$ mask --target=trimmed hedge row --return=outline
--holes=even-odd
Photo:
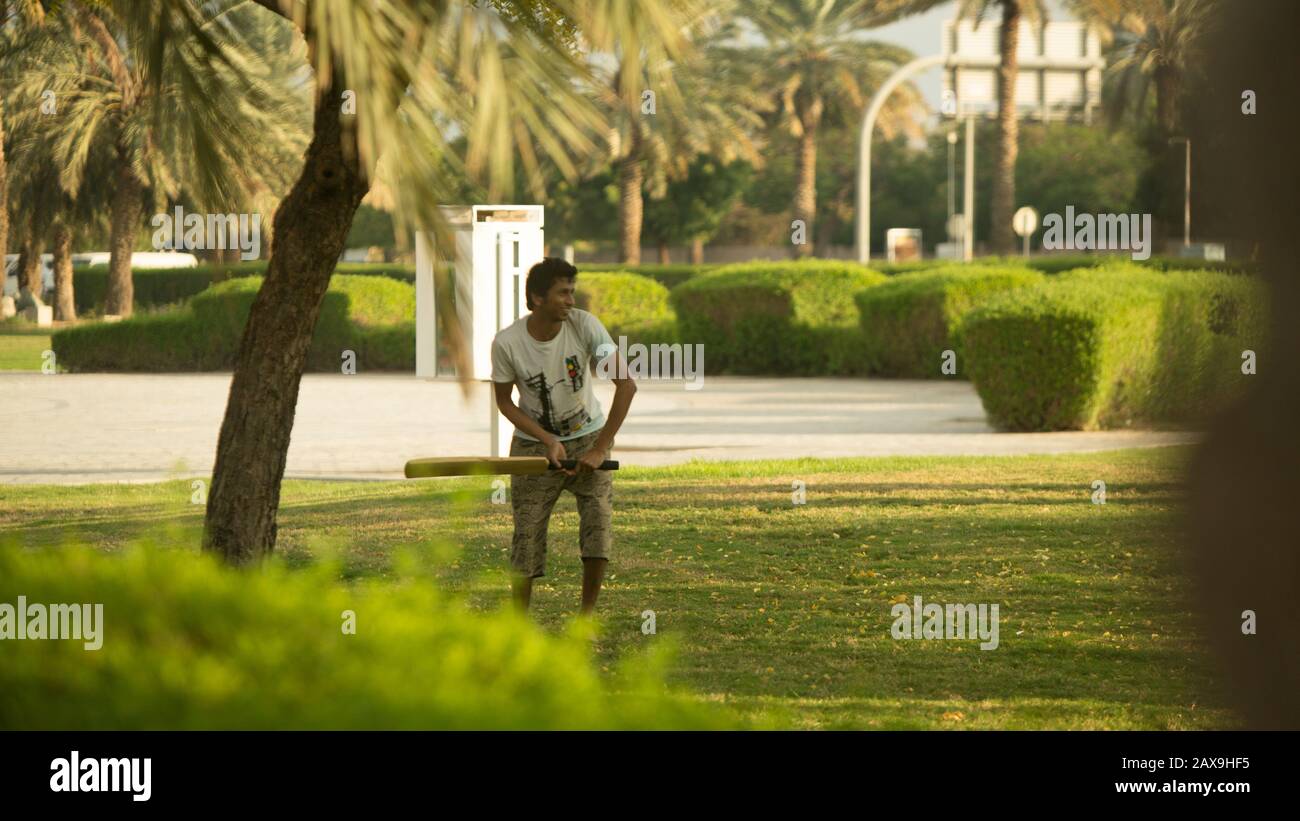
[[[1000,261],[1006,264],[1017,264],[1036,269],[1048,274],[1055,274],[1082,268],[1094,268],[1118,265],[1132,265],[1158,271],[1184,271],[1188,270],[1217,271],[1229,273],[1253,273],[1256,267],[1251,263],[1243,261],[1212,261],[1166,256],[1153,256],[1143,261],[1134,261],[1121,254],[1061,254],[1040,256],[1025,260],[1009,256]]]
[[[1035,285],[1044,280],[1041,273],[1022,267],[979,265],[951,265],[896,275],[883,284],[859,293],[856,298],[862,330],[866,363],[871,373],[884,376],[915,378],[939,378],[942,353],[953,349],[959,363],[963,358],[956,332],[964,315],[996,292]]]
[[[692,264],[642,264],[634,265],[594,263],[579,271],[592,273],[607,272],[626,272],[638,274],[655,280],[667,288],[671,289],[699,275],[714,271],[724,266],[720,263]]]
[[[1137,422],[1191,421],[1234,398],[1249,378],[1241,373],[1242,350],[1266,347],[1266,297],[1258,281],[1216,272],[1162,273],[1131,264],[1065,273],[1041,285],[1002,294],[969,313],[959,330],[967,370],[993,423],[1004,429],[1027,431],[1121,427]]]
[[[1233,273],[1257,273],[1257,266],[1249,261],[1235,260],[1220,262],[1168,256],[1154,256],[1144,261],[1133,261],[1123,254],[1054,253],[1027,258],[1020,256],[994,257],[977,257],[972,264],[986,266],[1008,266],[1033,269],[1048,274],[1055,274],[1080,268],[1091,268],[1122,264],[1131,264],[1162,271],[1187,270],[1206,270]],[[952,260],[930,259],[896,263],[872,261],[872,268],[890,276],[962,264]]]
[[[214,284],[235,278],[266,275],[267,259],[221,264],[206,264],[185,268],[139,269],[133,271],[134,303],[137,308],[148,308],[175,304],[186,301]],[[74,297],[78,313],[85,313],[102,308],[108,288],[108,270],[106,266],[86,267],[74,271]],[[382,276],[413,284],[415,276],[414,267],[385,263],[339,263],[335,269],[335,274]]]
[[[814,259],[785,262],[757,262],[729,265],[687,281],[671,291],[671,302],[677,313],[681,341],[705,344],[708,373],[794,375],[860,374],[865,372],[855,295],[886,280],[884,276],[858,263]]]
[[[657,281],[638,274],[621,272],[580,272],[577,281],[577,302],[579,307],[593,313],[600,319],[616,342],[620,335],[627,336],[629,344],[637,343],[648,344],[657,342],[670,344],[676,340],[677,330],[676,316],[669,302],[669,290]]]
[[[59,364],[71,371],[200,371],[232,368],[254,298],[263,281],[261,277],[243,277],[214,285],[193,298],[188,305],[153,314],[145,314],[115,323],[86,324],[57,331],[51,339]],[[344,349],[356,352],[358,370],[414,370],[414,287],[385,277],[335,275],[324,298],[307,363],[307,370],[339,372]]]
[[[340,583],[337,562],[290,570],[277,560],[254,572],[238,572],[197,551],[142,544],[111,555],[77,546],[31,551],[11,541],[0,545],[0,601],[94,603],[103,609],[93,623],[97,640],[85,635],[90,622],[76,622],[82,639],[8,642],[0,669],[0,725],[11,730],[284,729],[720,729],[746,726],[731,711],[667,690],[664,654],[655,652],[622,664],[614,681],[606,682],[594,665],[588,641],[577,631],[554,637],[509,610],[476,612],[423,577],[422,561],[413,552],[403,562],[397,583]],[[344,633],[346,612],[355,613],[356,630]]]

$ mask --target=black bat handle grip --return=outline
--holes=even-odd
[[[619,470],[619,462],[616,460],[604,460],[598,469],[603,470]],[[558,460],[562,468],[568,470],[574,470],[577,464],[577,460],[573,459]]]

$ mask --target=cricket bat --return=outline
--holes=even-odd
[[[412,478],[476,475],[539,475],[555,469],[544,455],[523,457],[434,457],[409,460],[405,466],[405,477]],[[605,460],[600,466],[599,470],[619,470],[619,462],[615,460]],[[577,459],[559,460],[562,467],[569,470],[576,469]]]

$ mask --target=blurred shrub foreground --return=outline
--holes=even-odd
[[[78,640],[6,640],[0,672],[0,729],[701,729],[739,726],[724,709],[669,691],[664,684],[665,654],[652,653],[625,660],[611,679],[595,671],[585,627],[575,625],[566,636],[551,636],[512,611],[477,613],[424,578],[413,553],[405,559],[397,581],[344,584],[330,560],[305,569],[289,569],[276,560],[257,570],[234,570],[203,554],[153,541],[111,555],[76,546],[54,550],[27,550],[14,543],[0,545],[0,601],[15,606],[21,594],[28,604],[103,603],[102,648],[91,652]],[[355,613],[355,634],[344,634],[344,610]]]

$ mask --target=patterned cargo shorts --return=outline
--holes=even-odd
[[[560,470],[540,475],[511,476],[511,495],[514,523],[514,532],[511,554],[511,566],[518,575],[534,578],[544,576],[547,547],[547,537],[550,515],[563,490],[569,490],[576,498],[580,521],[580,551],[583,558],[608,558],[611,544],[612,474],[608,471],[597,471],[569,476]],[[567,458],[576,459],[592,448],[601,432],[597,431],[582,437],[562,442]],[[544,443],[513,437],[509,456],[546,456]]]

